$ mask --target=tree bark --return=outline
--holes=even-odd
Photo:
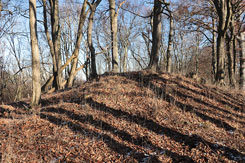
[[[195,71],[197,75],[199,72],[199,58],[200,52],[199,48],[200,44],[199,35],[197,37],[196,49],[195,58]]]
[[[213,80],[214,82],[216,78],[217,62],[217,47],[216,49],[217,45],[217,39],[216,34],[215,30],[216,32],[215,18],[212,18],[212,24],[213,28],[212,35],[212,42],[213,40],[212,47],[212,68]]]
[[[229,0],[213,0],[219,19],[218,22],[218,28],[217,47],[217,66],[216,79],[216,83],[222,86],[223,85],[225,85],[225,80],[224,82],[225,74],[225,36],[229,25],[231,20],[232,10],[231,1]]]
[[[92,33],[94,17],[95,12],[98,5],[100,4],[101,0],[97,0],[94,4],[90,4],[90,13],[88,26],[87,37],[88,46],[90,51],[91,57],[91,71],[90,78],[96,78],[97,74],[96,65],[96,58],[95,49],[92,42]]]
[[[125,42],[126,42],[124,47],[124,51],[123,62],[123,72],[127,72],[127,64],[128,52],[128,48],[129,44],[127,39]]]
[[[162,9],[161,2],[158,0],[154,0],[153,18],[153,23],[152,40],[152,46],[150,60],[148,67],[148,69],[152,70],[153,71],[157,71],[159,69],[158,64],[160,50],[161,40],[161,34],[162,36],[161,29],[161,13]]]
[[[173,17],[171,12],[169,12],[169,24],[170,22],[169,29],[169,34],[168,43],[167,54],[167,58],[166,71],[169,73],[171,73],[171,69],[172,59],[171,60],[172,56],[172,52],[173,36],[173,24],[174,26],[173,21]]]
[[[83,7],[82,6],[80,17],[78,30],[76,42],[74,51],[73,52],[71,57],[67,60],[65,64],[60,67],[60,72],[62,72],[72,61],[71,71],[70,71],[68,80],[66,86],[68,87],[72,87],[75,76],[77,73],[77,69],[76,71],[77,66],[78,56],[80,47],[81,39],[82,41],[83,31],[82,31],[86,17],[88,12],[86,12],[87,4],[87,0],[84,0]],[[47,21],[45,21],[46,15],[45,17],[46,9],[44,12],[44,25],[47,39],[51,50],[51,54],[54,53],[54,50],[52,41],[48,32],[47,23]],[[46,91],[47,92],[52,83],[54,83],[55,76],[53,74],[53,76],[49,78],[49,79],[42,87],[42,91]],[[46,0],[43,0],[43,4],[46,4]],[[65,82],[62,82],[61,85],[63,87]],[[56,65],[55,63],[54,65]]]
[[[62,81],[62,71],[60,70],[61,66],[61,57],[60,44],[61,32],[59,20],[59,0],[49,0],[49,1],[51,5],[51,17],[52,35],[52,40],[54,48],[55,57],[56,63],[55,68],[56,68],[54,72],[54,81],[53,86],[54,86],[56,90],[58,90],[62,89],[62,85],[61,87]]]
[[[0,17],[1,17],[2,5],[2,1],[0,0]]]
[[[239,43],[240,49],[240,80],[239,82],[240,90],[243,90],[244,92],[245,88],[245,30],[241,32],[240,35]]]
[[[62,75],[62,71],[60,70],[61,64],[60,42],[60,34],[59,17],[59,13],[58,0],[49,0],[50,5],[51,9],[51,28],[52,26],[51,33],[51,38],[48,30],[47,15],[47,11],[46,0],[42,0],[43,4],[43,8],[44,24],[45,32],[48,42],[50,48],[51,56],[52,54],[53,68],[53,74],[54,80],[52,80],[53,88],[54,86],[56,91],[57,90],[61,89]]]
[[[234,63],[233,56],[234,58],[233,53],[233,44],[232,37],[234,36],[228,36],[227,34],[226,38],[227,42],[226,47],[227,51],[228,65],[228,70],[229,84],[231,88],[235,88],[235,84],[234,71],[233,72],[234,68],[233,70],[234,66],[233,68]]]
[[[237,73],[237,51],[236,46],[237,48],[237,42],[236,35],[234,35],[232,40],[233,48],[233,53],[234,57],[233,58],[233,64],[234,62],[233,67],[234,77]]]
[[[225,52],[225,39],[223,35],[219,34],[217,40],[217,68],[216,73],[217,71],[216,76],[216,82],[221,85],[225,85],[224,78],[225,80],[225,54],[224,56]]]
[[[40,61],[38,44],[37,35],[37,29],[36,10],[36,0],[29,0],[29,7],[30,21],[30,32],[31,44],[32,62],[32,88],[33,86],[32,95],[32,100],[31,105],[33,105],[34,106],[39,104],[40,103],[41,95],[41,88],[40,79],[41,81],[40,72]]]
[[[81,42],[83,34],[83,29],[84,23],[86,19],[87,13],[86,11],[87,7],[87,0],[84,0],[84,2],[81,10],[79,22],[78,31],[76,42],[75,48],[73,52],[72,56],[74,56],[74,58],[72,64],[70,73],[67,84],[67,87],[72,87],[74,79],[76,75],[77,64],[78,62],[78,58],[80,47]]]
[[[117,16],[115,0],[109,0],[110,17],[111,27],[111,32],[112,48],[112,71],[115,72],[119,72],[119,62],[118,49],[117,32]]]

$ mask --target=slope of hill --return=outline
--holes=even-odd
[[[32,110],[28,110],[28,102],[22,102],[0,106],[0,159],[4,162],[117,162],[215,162],[245,162],[245,106],[244,95],[233,93],[199,84],[185,77],[163,73],[159,74],[143,71],[118,74],[108,74],[100,76],[98,80],[87,82],[79,88],[75,88],[43,96],[41,106]]]

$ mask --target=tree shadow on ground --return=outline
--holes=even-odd
[[[29,112],[29,110],[26,110],[22,108],[18,108],[18,109],[11,110],[7,108],[3,107],[0,106],[0,118],[11,119],[18,119],[22,118],[22,116],[30,115],[33,113]]]
[[[198,144],[203,143],[207,145],[214,151],[219,150],[223,151],[223,155],[229,159],[234,160],[234,156],[240,156],[241,158],[245,157],[243,154],[234,149],[225,146],[214,144],[205,140],[201,137],[197,135],[193,135],[191,136],[182,134],[169,128],[161,126],[152,120],[140,116],[132,115],[123,111],[114,109],[106,106],[105,104],[96,102],[91,98],[83,99],[79,98],[81,99],[73,101],[74,102],[80,104],[82,99],[86,102],[82,102],[89,104],[91,108],[109,113],[118,118],[124,119],[130,122],[133,122],[142,126],[160,135],[165,135],[175,140],[176,142],[183,143],[191,148],[195,148]],[[138,82],[139,86],[143,86],[152,90],[158,97],[163,99],[170,103],[174,101],[177,106],[184,111],[192,112],[205,121],[206,119],[218,127],[226,130],[227,131],[233,131],[237,129],[233,127],[227,123],[219,119],[216,119],[198,111],[198,108],[194,107],[194,106],[177,101],[175,97],[168,93],[166,85],[167,85],[167,80],[163,78],[158,77],[158,75],[143,75],[140,73],[136,75],[127,76],[127,74],[119,74],[129,79]],[[160,80],[164,83],[161,87],[155,86],[151,81],[154,79]],[[196,102],[202,103],[201,99]],[[182,94],[176,94],[180,96]]]
[[[203,92],[199,92],[190,88],[188,88],[180,84],[178,84],[178,87],[187,91],[189,91],[197,95],[201,95],[205,97],[210,96],[207,98],[212,99],[213,99],[218,102],[219,102],[224,105],[226,105],[233,109],[234,111],[241,112],[245,112],[238,107],[234,105],[232,105],[223,101],[224,100],[221,100],[215,97],[211,94],[208,95]],[[214,106],[210,104],[200,100],[200,99],[190,96],[189,96],[178,91],[175,92],[181,95],[179,96],[182,96],[186,98],[191,98],[195,101],[201,103],[202,103],[207,106],[211,108],[213,108],[222,112],[227,113],[225,114],[230,114],[237,117],[241,118],[245,118],[245,117],[243,117],[239,115],[232,113],[229,111],[216,106]],[[241,104],[236,104],[239,105],[243,105]]]
[[[170,81],[179,85],[180,86],[184,86],[177,81],[183,81],[188,84],[192,85],[197,88],[207,90],[210,92],[209,96],[210,99],[214,99],[219,102],[232,108],[236,111],[240,111],[244,113],[245,111],[240,109],[240,108],[236,106],[241,106],[239,107],[244,108],[244,106],[241,101],[239,102],[230,94],[219,89],[215,88],[210,88],[204,85],[199,84],[192,82],[189,81],[182,78],[175,78],[177,79],[176,81],[172,80]],[[195,90],[188,88],[184,87],[187,89],[188,89],[194,93],[203,95],[204,96],[208,96],[202,92],[198,92]],[[220,98],[217,98],[218,97]],[[235,104],[237,105],[234,105]]]
[[[240,156],[241,158],[245,157],[245,155],[244,155],[236,150],[225,146],[214,144],[205,140],[201,137],[195,134],[191,136],[182,134],[167,127],[164,127],[158,124],[152,120],[148,119],[145,118],[140,116],[132,115],[126,112],[108,107],[104,104],[99,103],[90,98],[85,101],[92,107],[92,108],[101,111],[105,111],[103,112],[109,113],[115,117],[124,119],[128,121],[129,122],[133,122],[140,125],[141,126],[146,128],[151,131],[155,132],[157,134],[161,135],[165,135],[175,140],[176,142],[183,143],[189,147],[191,149],[196,147],[201,143],[208,145],[213,151],[219,150],[223,151],[223,155],[229,159],[234,161],[234,156]]]
[[[31,107],[29,103],[22,101],[18,101],[20,102],[16,102],[8,104],[9,105],[15,108],[26,110],[29,110]]]
[[[62,119],[46,114],[52,112],[53,113],[64,114],[70,118],[70,119],[75,120],[81,123],[84,123],[92,125],[98,129],[100,129],[104,131],[107,131],[117,136],[121,139],[125,141],[129,142],[135,145],[140,146],[145,149],[147,144],[147,148],[151,147],[153,150],[158,152],[158,153],[162,152],[173,159],[173,162],[194,162],[192,159],[186,156],[181,156],[176,153],[166,149],[163,149],[153,144],[152,143],[147,137],[139,137],[135,138],[127,132],[116,128],[105,122],[101,120],[98,120],[94,119],[92,115],[80,115],[76,114],[73,112],[66,110],[62,108],[46,108],[41,110],[42,113],[40,115],[41,118],[46,119],[53,123],[57,125],[62,125]],[[70,121],[66,124],[75,132],[79,131],[81,133],[85,131],[87,133],[91,133],[92,137],[96,137],[100,136],[103,141],[113,150],[116,152],[125,156],[130,152],[134,158],[140,162],[141,161],[145,158],[147,153],[142,153],[135,150],[125,145],[119,143],[111,137],[109,135],[103,134],[98,133],[84,128]],[[155,155],[150,155],[150,161],[153,162],[160,162]]]
[[[184,103],[177,100],[177,98],[172,95],[175,92],[177,96],[182,97],[187,96],[171,88],[171,92],[173,93],[169,93],[169,91],[167,87],[167,80],[158,76],[158,75],[151,74],[147,75],[143,75],[142,73],[137,73],[136,75],[132,77],[133,76],[128,77],[128,76],[124,74],[122,75],[130,80],[132,80],[138,82],[139,86],[143,86],[147,88],[152,90],[157,96],[157,97],[161,98],[170,103],[174,103],[177,107],[184,111],[192,112],[205,121],[206,120],[207,120],[217,126],[217,127],[225,129],[227,131],[233,131],[237,129],[231,126],[227,123],[221,120],[217,119],[214,118],[202,113],[195,107],[189,104],[184,104]],[[157,86],[150,81],[156,79],[163,82],[160,87]],[[203,101],[199,100],[196,99],[196,102],[198,102],[205,105],[205,104]],[[195,99],[196,98],[194,98],[190,96],[194,101]]]

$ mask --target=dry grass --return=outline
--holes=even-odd
[[[100,76],[99,80],[88,82],[80,87],[51,94],[43,95],[42,105],[34,110],[28,110],[28,102],[23,102],[0,106],[0,159],[4,162],[126,162],[245,162],[245,108],[244,95],[238,93],[233,93],[205,85],[199,84],[185,77],[163,73],[159,74],[144,71],[119,74],[109,74]]]

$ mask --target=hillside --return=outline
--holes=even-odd
[[[190,79],[180,76],[163,73],[159,74],[143,71],[118,74],[107,74],[100,76],[98,80],[87,82],[80,87],[62,91],[52,94],[43,95],[41,106],[33,110],[28,109],[29,105],[28,101],[0,106],[0,159],[4,162],[125,162],[223,162],[245,162],[245,95],[233,93],[205,85],[201,85]]]

